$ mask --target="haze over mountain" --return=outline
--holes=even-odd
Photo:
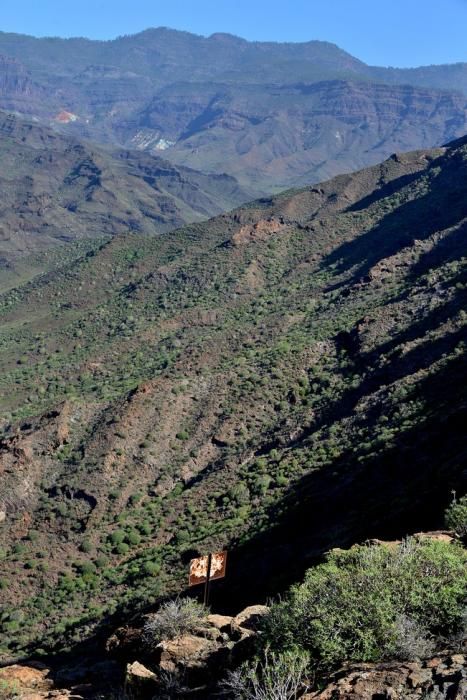
[[[467,139],[446,147],[397,155],[372,168],[258,201],[227,214],[156,237],[121,235],[96,245],[91,253],[0,296],[0,407],[4,422],[0,446],[2,571],[0,591],[3,659],[57,644],[59,649],[91,636],[110,615],[128,613],[185,589],[187,562],[194,553],[230,549],[230,577],[216,587],[218,607],[259,601],[295,580],[323,551],[370,537],[397,536],[439,524],[452,490],[465,492],[465,367],[466,313]]]
[[[0,112],[0,253],[4,266],[22,254],[36,253],[58,243],[116,235],[130,230],[145,234],[160,233],[193,221],[205,219],[246,201],[250,193],[242,190],[234,179],[226,175],[205,175],[182,166],[175,166],[162,158],[139,152],[98,146],[53,131],[36,123],[24,121],[11,114]]]
[[[160,153],[170,161],[210,173],[229,172],[251,192],[271,191],[315,181],[376,162],[396,151],[440,145],[463,134],[467,128],[467,63],[407,69],[369,67],[333,44],[319,41],[297,44],[249,42],[225,33],[204,37],[162,28],[149,30],[110,41],[94,41],[83,39],[41,39],[15,34],[0,33],[0,107],[33,116],[58,129],[98,141]]]

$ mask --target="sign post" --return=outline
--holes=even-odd
[[[204,603],[207,607],[209,600],[210,584],[212,580],[223,578],[226,574],[227,552],[221,551],[197,558],[190,561],[189,586],[204,584]]]
[[[209,597],[209,590],[211,574],[212,555],[211,553],[208,555],[207,570],[204,593],[204,604],[207,608]]]

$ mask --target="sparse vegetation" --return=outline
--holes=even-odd
[[[263,660],[245,664],[239,669],[230,673],[224,686],[232,692],[233,697],[239,700],[296,700],[307,688],[305,680],[308,666],[308,658],[306,653],[297,650],[289,651],[279,654],[265,649]]]
[[[208,612],[205,606],[190,598],[178,598],[162,604],[157,612],[148,616],[144,626],[144,639],[146,644],[152,648],[164,639],[173,639],[184,634],[191,632],[195,628],[200,625],[202,619]]]
[[[0,600],[9,615],[0,621],[4,658],[32,654],[35,648],[64,648],[89,635],[97,622],[154,605],[185,587],[188,552],[224,549],[241,552],[238,568],[246,565],[256,584],[266,580],[270,592],[287,585],[295,574],[286,546],[275,549],[275,541],[297,542],[297,560],[383,532],[408,533],[422,515],[438,528],[451,489],[459,488],[462,470],[463,385],[465,378],[465,240],[453,230],[464,219],[466,145],[420,159],[409,155],[347,179],[333,180],[325,197],[309,189],[292,191],[202,224],[195,224],[157,238],[126,234],[96,244],[86,255],[85,245],[51,264],[47,275],[21,282],[0,296],[0,405],[5,502],[16,502],[24,472],[13,467],[17,454],[24,460],[31,496],[2,522],[2,580],[15,583],[1,587]],[[286,223],[281,231],[237,246],[231,239],[239,227],[281,216]],[[21,608],[27,616],[28,625],[8,618]],[[382,172],[389,186],[374,192]],[[427,206],[440,213],[437,219],[426,215]],[[429,635],[431,628],[409,615]]]

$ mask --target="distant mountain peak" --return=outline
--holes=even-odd
[[[233,34],[225,32],[217,32],[207,36],[208,40],[224,42],[228,42],[236,44],[241,43],[250,43],[245,39]]]

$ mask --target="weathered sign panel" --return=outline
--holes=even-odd
[[[226,573],[227,553],[226,551],[222,551],[194,559],[190,560],[189,581],[190,586],[206,583],[208,580],[208,564],[210,559],[210,564],[209,581],[215,580],[225,577]]]

